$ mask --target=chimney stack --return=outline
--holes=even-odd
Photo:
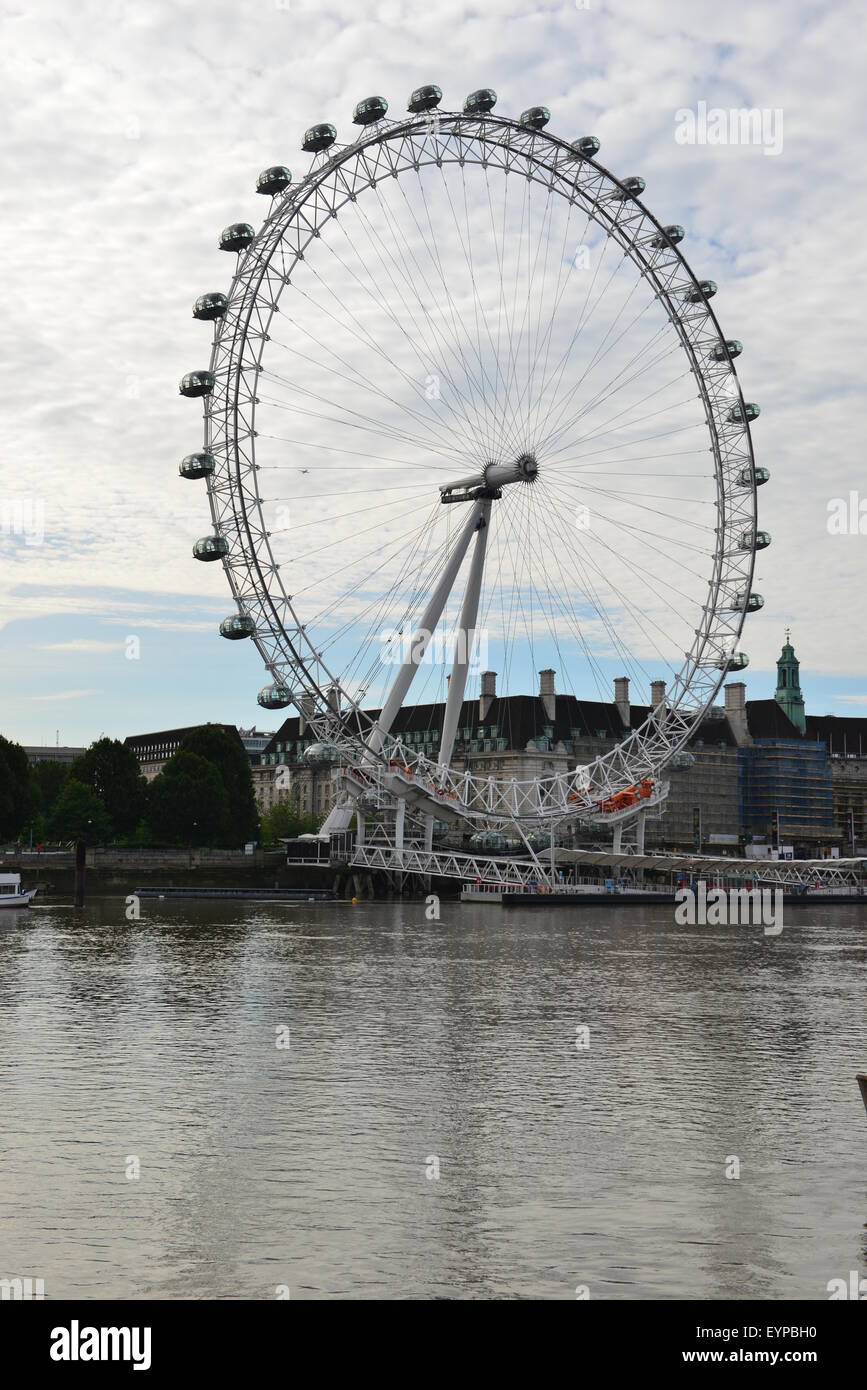
[[[552,723],[555,719],[556,713],[555,671],[549,668],[541,671],[539,693],[547,717]]]
[[[299,711],[299,736],[303,736],[306,732],[307,726],[307,717],[313,710],[315,706],[315,700],[309,695],[303,695],[296,700],[297,707]]]
[[[625,728],[630,728],[629,678],[624,676],[614,679],[614,699],[621,721]]]
[[[481,674],[481,686],[479,704],[479,722],[483,724],[486,719],[489,710],[496,697],[496,672],[486,671]]]
[[[725,699],[725,713],[738,745],[741,746],[750,742],[745,699],[746,685],[742,682],[733,682],[726,685],[724,689]]]
[[[651,703],[654,711],[665,705],[666,691],[666,682],[663,680],[656,680],[651,683]]]

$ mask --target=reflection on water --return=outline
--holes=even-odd
[[[0,1277],[43,1277],[47,1297],[273,1297],[281,1284],[296,1297],[573,1297],[583,1283],[594,1297],[826,1297],[827,1280],[866,1268],[867,1122],[853,1074],[867,1064],[867,914],[860,908],[794,910],[778,939],[751,928],[677,927],[670,908],[517,910],[443,903],[440,922],[427,922],[423,903],[346,905],[144,904],[140,922],[126,922],[121,899],[93,900],[84,913],[45,904],[0,921]],[[589,1027],[590,1048],[576,1047],[580,1025]]]

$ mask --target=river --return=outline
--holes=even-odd
[[[671,908],[515,909],[442,902],[440,920],[427,920],[424,902],[305,905],[143,902],[139,921],[126,921],[123,899],[92,899],[85,910],[47,903],[0,915],[0,1277],[42,1278],[46,1297],[205,1298],[576,1298],[827,1298],[828,1280],[867,1273],[867,1120],[854,1075],[867,1067],[867,911],[857,907],[793,908],[779,937],[751,927],[680,927]]]

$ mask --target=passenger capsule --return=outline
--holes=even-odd
[[[411,95],[408,104],[408,110],[414,114],[418,114],[436,108],[442,100],[442,92],[438,85],[430,84],[414,90]]]
[[[681,750],[675,754],[672,760],[672,767],[684,769],[691,767],[695,764],[696,760],[695,756],[686,750]]]
[[[760,466],[755,467],[754,470],[747,466],[738,474],[738,481],[741,486],[751,488],[753,481],[753,471],[755,475],[755,483],[757,487],[762,485],[768,482],[770,478],[770,472],[766,467]]]
[[[726,418],[731,423],[742,424],[756,420],[759,416],[761,412],[759,405],[752,402],[745,402],[742,410],[740,401],[729,410]]]
[[[195,544],[192,552],[195,559],[205,562],[212,562],[223,558],[229,554],[229,544],[225,537],[217,535],[212,535],[199,539]]]
[[[310,745],[304,752],[304,761],[312,767],[332,765],[340,761],[343,755],[339,746],[333,743],[319,742]]]
[[[353,114],[353,124],[364,126],[371,124],[384,118],[388,109],[388,103],[385,98],[378,96],[373,96],[356,103]]]
[[[221,636],[229,640],[239,640],[251,637],[255,631],[255,621],[250,614],[234,614],[224,619],[220,624],[219,631]]]
[[[711,351],[710,356],[715,362],[722,363],[739,356],[743,350],[743,344],[738,340],[726,340],[716,344]]]
[[[291,171],[284,166],[272,166],[262,171],[258,176],[256,182],[256,193],[264,195],[275,195],[281,193],[291,184],[292,178]]]
[[[759,550],[766,548],[771,544],[771,537],[768,532],[760,530],[754,534],[752,530],[746,530],[742,535],[740,541],[740,549],[744,551]]]
[[[200,452],[185,456],[179,464],[179,475],[185,479],[196,480],[212,475],[215,471],[216,461],[212,453],[206,452]]]
[[[645,180],[639,176],[631,176],[621,180],[622,186],[616,189],[612,196],[616,200],[625,201],[629,199],[639,197],[644,191],[646,187]]]
[[[302,149],[306,152],[320,152],[329,148],[336,141],[336,129],[333,125],[326,123],[311,126],[305,133],[302,143]]]
[[[735,604],[735,608],[739,611],[743,611],[747,613],[752,613],[759,610],[763,607],[765,602],[764,598],[760,593],[751,592],[748,596],[744,590],[736,595]]]
[[[746,653],[738,651],[733,653],[730,659],[722,658],[718,664],[718,670],[739,671],[745,669],[749,664],[749,658]]]
[[[189,372],[183,377],[179,385],[180,394],[188,398],[193,398],[209,396],[213,391],[215,384],[215,374],[208,370]]]
[[[289,687],[282,684],[275,684],[264,687],[257,696],[257,703],[263,708],[269,710],[276,710],[285,708],[293,703],[293,694]]]
[[[585,136],[571,143],[570,148],[575,154],[585,158],[592,158],[598,153],[601,146],[600,140],[594,136]]]
[[[710,299],[716,295],[718,288],[716,282],[709,280],[699,281],[697,286],[692,287],[683,295],[687,303],[700,303]]]
[[[492,89],[479,89],[468,95],[464,102],[463,111],[468,114],[481,114],[491,111],[497,102],[497,93]]]
[[[228,307],[228,297],[219,291],[200,295],[196,300],[193,307],[193,317],[198,320],[209,321],[220,319],[226,314]]]
[[[550,122],[550,113],[549,109],[543,106],[534,106],[522,112],[520,119],[520,123],[525,126],[538,130],[542,129]]]
[[[684,239],[685,231],[683,227],[678,224],[673,224],[663,228],[661,232],[656,234],[651,240],[651,246],[661,249],[668,245],[676,245]]]
[[[228,226],[221,232],[218,244],[220,249],[229,252],[239,252],[245,249],[255,238],[254,228],[248,223],[236,223]]]

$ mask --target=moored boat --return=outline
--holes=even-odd
[[[19,908],[28,906],[37,893],[39,889],[22,890],[20,874],[12,873],[0,874],[0,908]]]

